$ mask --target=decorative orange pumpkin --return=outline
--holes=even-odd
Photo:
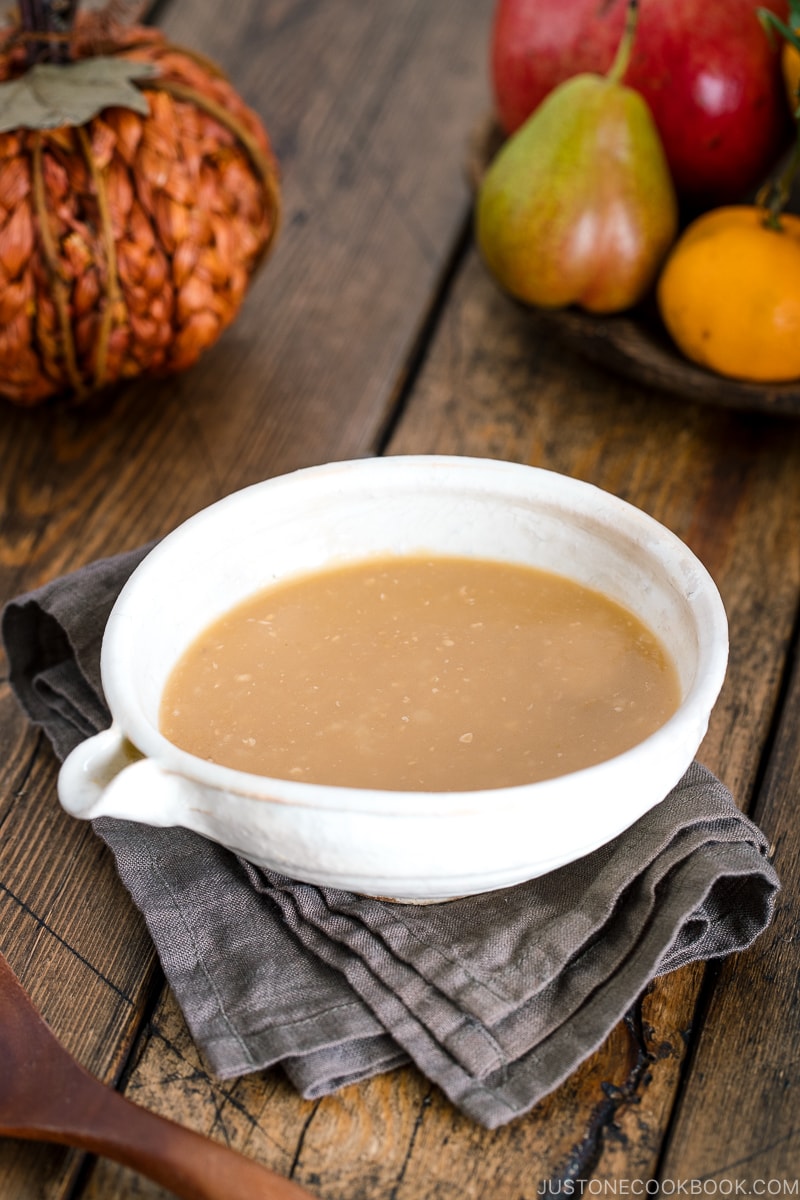
[[[169,373],[189,367],[237,315],[252,273],[273,243],[281,211],[277,165],[264,127],[220,71],[206,59],[168,43],[158,30],[139,27],[117,28],[101,13],[82,14],[64,36],[26,27],[26,4],[21,4],[22,22],[0,42],[0,134],[0,393],[19,405],[33,405],[65,392],[79,398],[115,382],[151,372]],[[28,116],[27,80],[40,71],[44,85],[56,88],[55,110]],[[59,122],[60,108],[96,109],[90,118]],[[21,110],[25,121],[9,128]]]

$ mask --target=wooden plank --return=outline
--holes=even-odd
[[[106,851],[88,826],[70,820],[54,801],[56,763],[42,735],[32,735],[5,682],[0,687],[0,721],[6,758],[4,787],[0,795],[0,947],[46,1020],[73,1054],[91,1071],[109,1082],[118,1077],[152,989],[158,979],[144,923],[133,910]],[[31,1195],[57,1197],[68,1193],[80,1168],[83,1156],[59,1148],[4,1141],[0,1145],[0,1196],[13,1198]]]
[[[64,1043],[90,1069],[111,1079],[120,1066],[101,1045],[106,1036],[113,1046],[116,1015],[136,1005],[136,993],[142,987],[141,961],[147,958],[149,940],[143,920],[137,913],[125,926],[126,943],[108,936],[115,912],[126,913],[130,901],[114,869],[111,855],[86,823],[74,822],[53,802],[56,764],[41,736],[31,745],[21,717],[13,714],[20,736],[11,750],[18,770],[11,774],[11,786],[0,801],[0,827],[4,847],[0,902],[3,951],[47,1022],[62,1029]],[[70,1024],[71,993],[84,994],[99,1007],[84,1011],[84,1024]],[[29,841],[32,831],[40,834],[39,855],[32,856]],[[3,685],[2,708],[11,708],[7,685]],[[35,908],[25,897],[35,894]],[[96,965],[104,950],[103,968]],[[18,753],[23,745],[31,754]],[[95,990],[92,980],[103,986]]]
[[[377,7],[346,0],[308,2],[279,5],[237,4],[222,19],[215,4],[172,4],[164,19],[165,31],[176,41],[216,55],[273,133],[284,171],[284,224],[273,256],[256,278],[239,318],[194,370],[166,382],[139,384],[77,411],[56,407],[30,412],[0,407],[0,467],[4,483],[1,595],[80,562],[154,537],[221,495],[262,477],[329,458],[357,456],[372,449],[393,403],[410,352],[469,202],[462,164],[466,129],[485,104],[484,51],[490,0],[431,5],[418,0]]]
[[[429,4],[424,0],[401,0],[390,6],[361,5],[355,0],[292,0],[277,5],[237,4],[222,11],[210,3],[173,3],[160,18],[170,38],[215,56],[268,124],[284,169],[284,223],[275,255],[255,281],[239,319],[195,369],[179,379],[134,385],[78,408],[55,404],[31,412],[0,406],[0,596],[4,599],[91,559],[133,546],[165,532],[198,508],[256,479],[328,458],[359,456],[377,445],[405,375],[408,358],[450,257],[469,200],[461,166],[468,124],[485,108],[485,47],[491,0]],[[125,1059],[147,1002],[154,967],[150,944],[101,847],[85,826],[69,823],[54,803],[54,760],[5,694],[0,714],[3,745],[0,877],[6,887],[0,941],[58,1033],[98,1075],[113,1079]],[[0,1196],[66,1196],[75,1178],[75,1160],[34,1146],[0,1145]]]
[[[402,1069],[311,1103],[298,1098],[278,1070],[224,1084],[208,1074],[173,999],[168,993],[154,1016],[145,1047],[127,1083],[126,1095],[151,1109],[181,1118],[301,1183],[326,1200],[377,1200],[384,1197],[411,1200],[421,1197],[531,1197],[535,1167],[522,1146],[526,1118],[490,1134],[456,1112],[434,1087],[413,1069]],[[562,1089],[538,1107],[534,1119],[561,1140],[560,1152],[573,1160],[581,1148],[575,1144],[572,1120],[586,1105],[589,1095],[601,1095],[604,1106],[613,1108],[644,1065],[637,1032],[621,1025],[601,1052]],[[163,1191],[113,1164],[100,1161],[93,1170],[83,1200],[135,1196],[148,1200],[162,1200]]]
[[[731,657],[728,678],[699,756],[730,786],[740,803],[748,807],[778,694],[800,583],[799,431],[793,424],[686,404],[675,398],[644,393],[572,360],[564,372],[559,348],[536,338],[527,315],[495,293],[478,263],[473,261],[448,308],[440,337],[392,451],[420,450],[430,438],[435,411],[440,415],[433,439],[459,453],[495,453],[559,470],[593,481],[633,501],[672,528],[701,556],[720,586],[731,624]],[[657,1058],[633,1105],[622,1104],[596,1146],[595,1175],[600,1179],[649,1178],[657,1163],[660,1142],[671,1109],[696,993],[698,972],[689,970],[659,983],[645,1004],[649,1051]],[[570,1164],[551,1151],[552,1130],[541,1130],[530,1146],[529,1161],[541,1163],[541,1177],[565,1178]],[[592,1128],[590,1108],[576,1122],[576,1130]]]
[[[151,537],[231,487],[319,458],[363,453],[375,445],[404,379],[406,363],[465,209],[460,162],[469,125],[481,102],[486,5],[298,3],[236,6],[216,28],[211,6],[174,6],[164,23],[174,37],[208,49],[227,65],[274,132],[286,171],[287,221],[276,256],[259,278],[238,323],[195,371],[173,383],[137,388],[81,412],[1,413],[0,450],[7,501],[1,550],[5,595],[74,563]],[[731,618],[733,649],[729,679],[701,756],[748,804],[774,709],[800,583],[797,427],[647,395],[564,356],[532,330],[525,315],[500,297],[471,258],[450,299],[390,450],[488,454],[546,465],[599,483],[652,511],[697,549],[719,581]],[[404,1070],[311,1106],[296,1097],[276,1072],[223,1087],[207,1077],[169,995],[159,1009],[128,1083],[128,1093],[270,1162],[328,1197],[533,1196],[539,1183],[593,1171],[601,1179],[647,1178],[654,1170],[678,1084],[701,971],[693,969],[659,983],[645,1001],[642,1025],[618,1028],[602,1051],[528,1117],[490,1135],[460,1118],[414,1071]],[[94,970],[120,985],[129,967],[141,990],[147,955],[124,949],[132,913],[119,908],[119,945],[93,938],[80,916],[89,877],[101,908],[114,883],[87,843],[65,840],[56,865],[76,854],[61,878],[36,850],[52,833],[52,761],[35,754],[35,738],[12,717],[4,718],[4,746],[14,746],[1,795],[24,792],[24,822],[0,848],[13,859],[19,895],[34,916],[29,926],[17,912],[13,933],[32,982],[46,960],[53,974],[38,996],[64,1037],[85,1054],[100,1048],[98,1071],[113,1072],[135,1022],[119,1037],[120,1013],[96,995],[83,1003],[104,1022],[102,1036],[81,1038],[82,1013],[60,1009],[56,998],[84,988],[72,940]],[[2,1148],[0,1195],[65,1195],[68,1175],[37,1148],[18,1166],[28,1147]],[[146,1184],[100,1165],[86,1195],[147,1195]]]
[[[632,501],[669,526],[697,552],[718,582],[730,620],[731,653],[728,677],[698,757],[722,778],[744,809],[751,807],[764,746],[777,705],[800,589],[800,429],[790,421],[684,403],[679,398],[647,393],[570,358],[567,372],[560,347],[537,335],[527,313],[498,294],[476,259],[472,259],[447,306],[442,327],[391,451],[406,453],[430,448],[511,458],[580,476]],[[599,1094],[572,1116],[576,1145],[594,1144],[593,1174],[597,1180],[647,1180],[654,1174],[681,1075],[701,973],[693,968],[659,982],[644,1003],[646,1046],[654,1060],[633,1094],[598,1128]],[[557,1109],[555,1122],[544,1126],[533,1113],[524,1140],[532,1178],[568,1180],[574,1161],[559,1150],[562,1119]],[[706,1103],[706,1124],[729,1130],[728,1103],[697,1100],[695,1109]],[[758,1065],[736,1059],[740,1090],[756,1087]],[[686,1138],[704,1144],[687,1119]]]
[[[800,886],[800,840],[797,835],[797,799],[800,794],[800,661],[797,656],[766,778],[755,808],[755,816],[774,846],[774,862],[782,883],[773,924],[750,950],[722,965],[707,1007],[674,1128],[662,1166],[663,1177],[697,1179],[735,1196],[737,1187],[750,1194],[792,1194],[800,1174],[800,1130],[797,1123],[797,1088],[800,1081],[800,1031],[798,1027],[797,897]]]
[[[731,621],[731,669],[700,757],[728,783],[743,806],[749,804],[776,703],[800,585],[800,430],[793,424],[691,405],[667,396],[649,395],[574,359],[566,372],[560,350],[533,332],[528,316],[499,295],[473,256],[460,275],[390,448],[393,453],[431,452],[484,454],[542,465],[590,480],[626,497],[669,525],[700,554],[719,583]],[[620,1026],[597,1054],[528,1116],[490,1134],[462,1118],[414,1071],[405,1069],[310,1106],[279,1085],[275,1073],[236,1084],[224,1106],[224,1131],[210,1105],[201,1126],[270,1162],[294,1149],[294,1176],[326,1198],[421,1200],[452,1196],[531,1199],[546,1182],[648,1180],[654,1175],[681,1078],[703,969],[696,965],[655,983],[632,1027]],[[130,1081],[150,1105],[181,1112],[184,1085],[173,1086],[170,1060],[154,1037]],[[100,1173],[89,1192],[93,1199],[114,1191],[115,1178]],[[717,1106],[713,1118],[724,1123],[728,1109]]]

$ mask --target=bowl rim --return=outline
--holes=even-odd
[[[638,772],[672,742],[677,730],[702,727],[703,734],[725,677],[728,660],[728,622],[721,596],[708,570],[687,545],[662,523],[622,498],[583,480],[546,468],[496,459],[439,454],[380,456],[341,460],[302,468],[262,480],[228,494],[190,516],[155,545],[134,570],[120,592],[106,623],[101,650],[101,680],[113,723],[141,754],[158,762],[165,772],[187,777],[203,787],[251,800],[318,809],[377,812],[384,816],[428,813],[432,817],[502,807],[531,802],[531,793],[546,803],[562,803],[573,792],[593,791],[610,774]],[[675,713],[653,733],[624,752],[567,774],[508,787],[460,791],[405,791],[312,783],[248,773],[200,758],[170,742],[145,714],[121,665],[131,661],[141,629],[133,618],[139,595],[151,586],[150,578],[168,558],[177,540],[202,527],[211,517],[224,519],[226,512],[293,486],[325,487],[341,478],[369,480],[374,472],[384,478],[431,470],[492,472],[496,481],[535,480],[554,496],[579,497],[592,502],[593,519],[599,511],[646,535],[648,552],[656,557],[673,581],[682,571],[693,580],[693,588],[682,593],[702,638],[698,638],[698,671]]]

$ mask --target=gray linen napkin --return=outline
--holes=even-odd
[[[727,789],[704,768],[695,763],[672,793],[621,837],[571,865],[514,888],[433,906],[395,905],[328,888],[319,888],[263,871],[184,829],[158,829],[103,817],[93,824],[114,854],[119,874],[145,917],[162,965],[198,1044],[219,1077],[230,1077],[280,1063],[304,1097],[316,1097],[411,1060],[466,1113],[491,1128],[527,1111],[598,1046],[654,977],[691,961],[721,956],[747,947],[770,922],[778,884],[762,833],[738,811]],[[15,692],[30,718],[44,729],[59,757],[109,722],[99,678],[99,651],[106,618],[121,587],[147,549],[103,560],[7,604],[1,627]]]

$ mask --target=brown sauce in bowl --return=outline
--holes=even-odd
[[[657,638],[632,614],[610,599],[560,575],[514,564],[465,558],[397,557],[367,560],[286,580],[249,598],[211,625],[192,645],[171,673],[161,702],[160,729],[170,741],[198,756],[249,773],[309,782],[393,790],[456,791],[506,787],[560,775],[608,759],[642,741],[669,718],[681,702],[677,673]]]

